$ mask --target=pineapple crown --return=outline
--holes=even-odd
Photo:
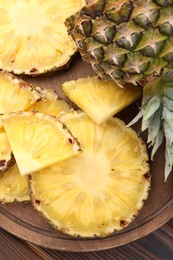
[[[165,70],[162,77],[157,78],[153,81],[149,82],[145,85],[143,93],[143,97],[141,109],[137,115],[127,126],[130,126],[137,122],[142,117],[142,131],[148,130],[148,136],[147,141],[149,144],[149,146],[153,146],[151,154],[151,159],[153,160],[155,154],[163,141],[164,137],[166,142],[165,149],[165,181],[166,181],[172,169],[173,163],[173,70]]]

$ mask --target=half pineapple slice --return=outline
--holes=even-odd
[[[0,172],[3,171],[7,170],[8,168],[9,167],[13,165],[14,161],[14,156],[13,158],[11,147],[8,140],[5,132],[4,131],[3,127],[0,126]]]
[[[57,119],[48,115],[36,112],[21,112],[19,113],[14,113],[3,115],[1,117],[2,123],[5,129],[7,136],[20,171],[21,175],[28,174],[46,167],[52,164],[63,160],[72,156],[76,155],[81,148],[76,140],[62,123]]]
[[[31,85],[15,77],[11,74],[2,72],[0,72],[0,114],[2,114],[12,112],[16,112],[21,110],[25,110],[32,106],[41,96],[40,95]]]
[[[73,110],[71,106],[64,100],[59,97],[58,96],[55,91],[48,89],[43,89],[39,87],[36,87],[36,89],[41,95],[41,99],[37,100],[37,102],[28,110],[31,111],[37,111],[42,113],[46,113],[53,116],[58,116],[63,113],[66,112]]]
[[[27,176],[21,176],[19,171],[17,165],[15,164],[7,170],[7,171],[0,175],[0,201],[6,203],[15,202],[13,201],[21,202],[30,200],[30,198],[28,188],[28,180]]]
[[[42,1],[38,0],[29,0],[25,1],[17,0],[10,0],[6,2],[0,0],[1,31],[0,32],[0,69],[1,69],[19,74],[29,74],[34,75],[47,72],[48,71],[61,68],[68,63],[71,57],[77,50],[76,45],[68,35],[64,22],[67,17],[80,9],[85,4],[85,0],[64,0],[60,2],[53,0],[46,0]]]
[[[150,180],[149,167],[147,161],[148,158],[145,145],[133,130],[125,127],[124,123],[118,119],[113,118],[98,126],[88,117],[83,113],[73,112],[62,116],[62,119],[79,141],[83,152],[74,157],[32,174],[30,180],[31,192],[31,196],[34,207],[39,211],[52,223],[54,227],[65,233],[75,236],[79,235],[83,237],[105,236],[111,233],[115,230],[119,230],[128,225],[143,206],[143,201],[147,198],[150,185]]]
[[[93,76],[94,77],[82,78],[77,80],[66,82],[61,86],[64,92],[69,98],[71,100],[80,108],[90,116],[97,124],[101,124],[106,120],[114,115],[133,102],[140,96],[142,92],[141,88],[132,85],[121,88],[115,83],[111,81],[104,81],[98,78]]]

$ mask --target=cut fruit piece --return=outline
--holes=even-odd
[[[6,133],[5,133],[3,128],[0,125],[0,172],[3,171],[7,170],[8,168],[14,164],[14,156],[13,158],[11,147],[7,138]]]
[[[98,78],[98,77],[81,78],[77,80],[66,82],[61,86],[64,92],[69,98],[72,101],[81,109],[89,115],[97,124],[101,124],[106,120],[111,117],[136,100],[140,96],[142,92],[141,88],[132,85],[121,88],[115,83],[111,81],[104,81]]]
[[[36,112],[22,112],[18,113],[12,113],[1,116],[1,120],[4,127],[15,158],[19,168],[21,175],[28,174],[46,167],[70,157],[76,155],[80,149],[79,144],[69,131],[57,118],[44,114]]]
[[[71,57],[77,50],[76,45],[68,34],[64,22],[67,17],[80,9],[85,4],[85,0],[64,0],[60,2],[53,0],[46,0],[42,1],[38,0],[32,1],[10,0],[4,4],[4,1],[0,0],[1,29],[0,34],[0,69],[18,74],[22,74],[37,75],[49,71],[59,69],[65,66],[69,61]]]
[[[0,175],[0,201],[6,203],[8,203],[16,201],[18,202],[29,201],[30,199],[28,187],[28,177],[26,176],[21,176],[17,166],[16,164],[11,167],[5,172]]]
[[[69,112],[73,110],[71,106],[64,100],[58,97],[58,95],[53,90],[43,89],[39,88],[41,87],[36,87],[36,89],[41,95],[41,99],[40,99],[28,110],[31,111],[36,111],[54,116],[58,116],[63,113],[65,112]]]
[[[21,110],[25,110],[29,108],[31,106],[39,99],[40,99],[40,94],[29,84],[15,77],[11,74],[2,72],[0,72],[0,114],[2,114],[12,112],[17,112]]]
[[[113,232],[121,229],[129,224],[142,207],[144,200],[146,200],[149,192],[150,184],[149,166],[147,162],[148,157],[144,143],[137,135],[134,130],[125,127],[124,123],[117,118],[113,118],[98,126],[85,114],[81,112],[66,113],[62,116],[62,120],[77,138],[81,144],[82,152],[74,157],[32,174],[30,179],[31,197],[34,207],[46,217],[54,227],[61,231],[70,235],[86,237],[105,236]]]

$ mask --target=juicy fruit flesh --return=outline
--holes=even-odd
[[[40,97],[39,93],[33,89],[33,87],[25,82],[16,78],[12,75],[8,73],[5,73],[1,72],[0,75],[0,114],[2,114],[12,112],[16,112],[18,111],[27,109],[33,105]]]
[[[99,126],[97,125],[83,113],[69,113],[61,117],[63,121],[72,132],[78,139],[81,144],[82,152],[75,157],[69,159],[54,165],[43,170],[32,174],[31,179],[32,200],[35,208],[43,213],[54,226],[63,232],[72,235],[79,235],[84,237],[103,236],[110,234],[115,230],[119,230],[128,225],[143,205],[143,200],[147,199],[150,180],[145,178],[145,174],[150,170],[147,163],[147,155],[145,147],[134,131],[125,127],[123,123],[117,119],[112,119]]]
[[[6,170],[9,166],[11,161],[12,161],[12,156],[13,158],[11,148],[7,138],[6,133],[5,134],[3,127],[2,129],[0,125],[0,171],[2,171]]]
[[[0,48],[0,68],[4,70],[11,71],[17,74],[37,74],[46,72],[49,70],[55,69],[63,66],[68,62],[70,58],[76,51],[76,47],[75,45],[68,35],[63,21],[71,14],[79,10],[85,3],[83,0],[64,0],[60,5],[58,1],[53,0],[45,1],[34,0],[24,1],[17,0],[15,2],[11,0],[7,2],[0,1],[1,28],[0,37],[1,35]]]
[[[11,167],[5,172],[0,175],[0,201],[6,203],[17,201],[20,202],[27,201],[30,199],[29,195],[28,184],[28,180],[27,176],[21,176],[17,166],[15,163],[15,165]]]
[[[63,83],[62,88],[64,92],[69,98],[72,101],[98,124],[102,123],[114,115],[133,102],[140,96],[141,92],[141,88],[131,85],[124,88],[120,88],[117,84],[111,81],[103,81],[96,77],[90,77],[86,78],[83,78],[73,81]]]
[[[63,124],[58,120],[48,115],[39,113],[27,112],[21,113],[13,113],[5,115],[1,117],[3,126],[4,126],[6,133],[21,174],[22,175],[28,174],[32,172],[46,167],[52,164],[70,157],[75,155],[78,153],[79,147],[78,143],[73,137],[68,130],[64,128]]]
[[[173,47],[173,40],[172,36],[173,26],[172,22],[173,8],[172,2],[162,1],[163,5],[158,1],[147,0],[143,1],[130,1],[126,0],[122,1],[99,0],[91,4],[87,5],[77,13],[66,20],[66,24],[69,33],[76,42],[79,50],[84,59],[91,64],[94,69],[101,77],[116,80],[122,83],[130,82],[135,84],[140,81],[150,76],[154,77],[160,74],[165,67],[172,67]]]
[[[42,97],[28,110],[31,111],[37,111],[42,113],[46,113],[52,116],[58,116],[63,113],[66,112],[68,112],[72,110],[72,107],[64,100],[58,97],[58,96],[54,91],[46,89],[42,89],[38,87],[35,89],[40,93]]]

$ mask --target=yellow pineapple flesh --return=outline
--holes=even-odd
[[[77,50],[76,44],[74,42],[67,32],[64,22],[67,17],[80,9],[85,4],[85,0],[64,0],[60,2],[53,0],[46,0],[42,1],[38,0],[29,0],[25,1],[17,0],[10,0],[6,1],[0,0],[0,15],[1,19],[0,23],[1,27],[0,34],[0,69],[18,74],[22,74],[35,75],[60,68],[67,64],[72,56]]]
[[[13,165],[14,161],[13,154],[12,156],[12,151],[8,140],[5,132],[3,128],[3,127],[0,126],[0,172],[3,171],[7,170],[11,165]]]
[[[83,78],[76,80],[65,82],[62,86],[63,91],[68,97],[72,101],[98,124],[102,123],[106,120],[122,110],[133,102],[138,99],[142,92],[141,88],[139,86],[129,85],[125,86],[124,88],[120,88],[115,82],[106,80],[104,81],[94,76],[93,77]]]
[[[0,174],[0,201],[4,203],[8,203],[16,201],[19,202],[27,201],[30,200],[29,192],[28,187],[28,177],[26,176],[21,176],[17,166],[15,163],[12,167],[11,167],[6,171]]]
[[[11,74],[2,72],[0,72],[0,114],[2,114],[12,112],[16,112],[21,110],[25,110],[32,106],[39,98],[40,100],[40,94],[29,84],[15,77]]]
[[[44,114],[37,112],[20,112],[18,113],[12,113],[3,115],[0,117],[8,139],[10,144],[21,175],[28,174],[51,165],[52,164],[58,162],[75,155],[79,152],[80,148],[79,144],[69,131],[57,118]]]
[[[32,174],[30,179],[31,197],[34,207],[44,215],[54,227],[63,232],[73,236],[89,237],[100,236],[100,237],[108,235],[113,232],[120,230],[128,225],[138,213],[147,197],[150,187],[150,181],[149,166],[147,162],[148,158],[145,146],[143,142],[132,129],[126,128],[123,122],[117,118],[113,118],[100,125],[95,124],[87,115],[81,112],[65,113],[61,119],[71,131],[78,139],[81,145],[82,152],[75,157],[68,159]]]
[[[72,110],[72,107],[64,100],[59,97],[58,96],[55,91],[48,89],[43,89],[39,87],[36,87],[36,90],[41,94],[41,98],[31,107],[30,107],[29,111],[37,111],[42,113],[46,113],[53,116],[58,116],[63,113],[66,112],[68,112]]]

